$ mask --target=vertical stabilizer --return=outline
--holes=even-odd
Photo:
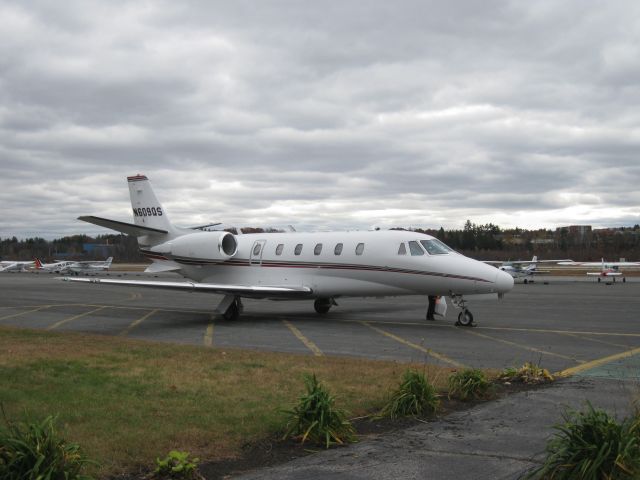
[[[127,177],[135,225],[164,230],[171,232],[173,229],[170,223],[166,212],[158,200],[153,190],[150,182],[146,176],[138,174],[139,175]]]

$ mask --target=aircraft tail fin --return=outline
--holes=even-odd
[[[114,257],[108,257],[105,262],[106,267],[107,266],[110,266],[112,264],[113,258]]]
[[[168,232],[172,232],[173,228],[170,222],[166,212],[158,200],[154,192],[150,182],[146,176],[138,174],[138,175],[127,177],[129,187],[131,203],[133,212],[135,225],[139,226]]]
[[[35,268],[38,269],[42,269],[43,267],[41,260],[39,258],[35,258],[34,260],[35,264]]]

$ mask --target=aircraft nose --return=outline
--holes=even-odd
[[[498,293],[506,293],[510,291],[513,287],[514,283],[514,279],[510,274],[506,272],[501,270],[497,270],[496,275],[495,281],[496,287]]]

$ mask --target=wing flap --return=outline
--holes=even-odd
[[[261,298],[270,297],[296,297],[303,298],[309,296],[312,292],[312,288],[301,286],[277,286],[233,285],[190,282],[177,282],[138,280],[120,280],[100,278],[82,278],[58,277],[57,279],[65,281],[76,282],[135,287],[143,287],[183,291],[228,294],[234,294],[240,296],[244,296]]]
[[[81,216],[77,219],[90,223],[134,236],[140,236],[158,234],[167,234],[168,231],[159,229],[142,226],[95,216]]]

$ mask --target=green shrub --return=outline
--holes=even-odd
[[[0,428],[0,480],[88,480],[92,477],[80,473],[84,466],[90,463],[81,452],[79,445],[67,442],[58,435],[55,426],[56,418],[49,416],[40,421],[27,421],[23,423],[11,422],[4,416],[5,426]]]
[[[304,378],[306,393],[300,397],[299,404],[289,411],[285,411],[289,416],[284,438],[299,438],[302,444],[308,440],[317,445],[324,445],[326,449],[332,444],[341,444],[355,440],[355,431],[352,425],[347,419],[344,411],[335,407],[335,399],[317,379],[315,374],[311,375],[306,374]]]
[[[550,374],[548,370],[543,368],[536,364],[527,361],[521,368],[507,368],[499,375],[499,380],[503,382],[515,382],[529,384],[536,384],[554,381],[554,377]]]
[[[529,473],[527,478],[580,479],[588,480],[611,479],[640,479],[640,420],[637,416],[625,419],[620,423],[603,410],[595,409],[589,402],[585,411],[580,412],[570,411],[563,414],[563,423],[553,426],[557,431],[547,444],[546,449],[547,457],[542,465]]]
[[[491,384],[484,373],[480,370],[476,369],[467,369],[453,373],[449,378],[448,382],[449,392],[448,391],[449,398],[456,398],[463,401],[477,400],[487,397],[491,389]]]
[[[156,463],[157,467],[154,473],[157,476],[162,478],[181,479],[189,480],[202,478],[197,471],[198,458],[189,458],[190,453],[173,450],[163,459],[157,458]]]
[[[415,370],[409,369],[404,372],[402,380],[399,386],[391,395],[390,399],[378,416],[395,418],[405,416],[423,416],[434,413],[439,407],[439,401],[436,389],[428,380],[424,374]]]

